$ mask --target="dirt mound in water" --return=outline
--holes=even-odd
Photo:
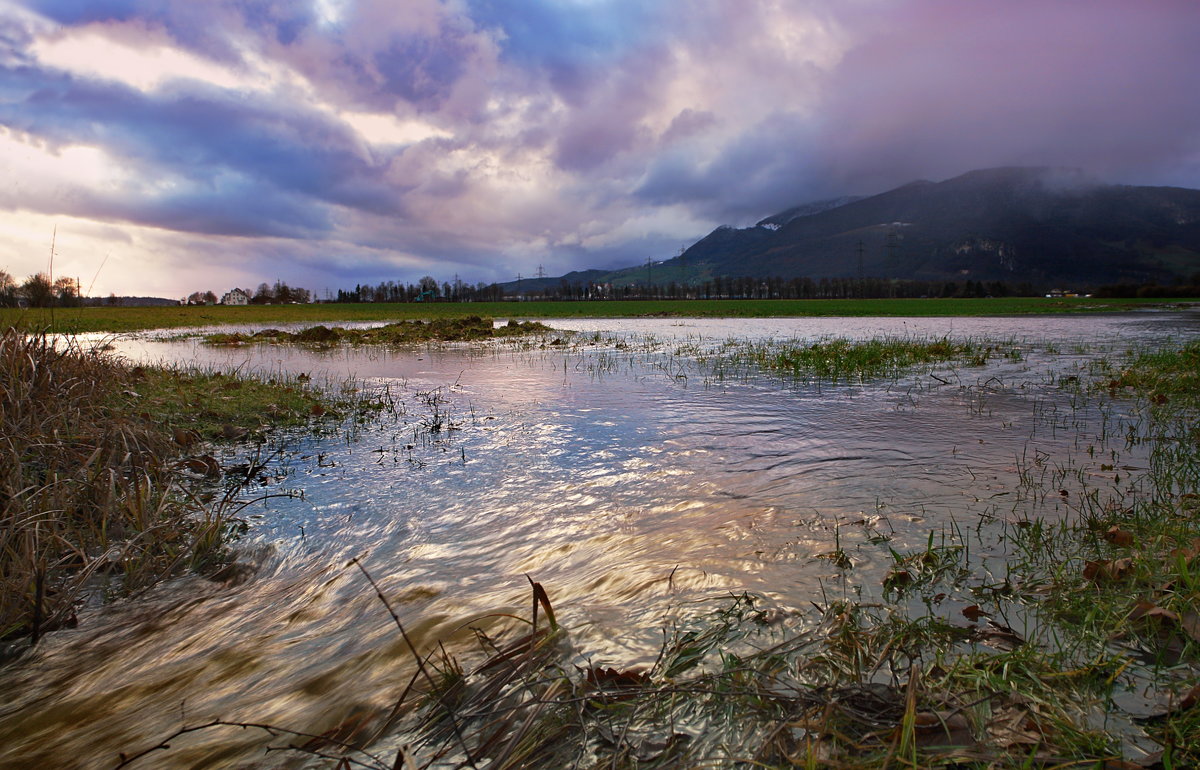
[[[338,332],[323,325],[318,325],[306,329],[294,335],[292,339],[298,342],[316,343],[333,342],[341,338]]]

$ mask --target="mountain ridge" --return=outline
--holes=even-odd
[[[574,280],[616,284],[681,282],[694,285],[713,276],[727,277],[836,279],[862,277],[927,281],[963,280],[1021,282],[1040,287],[1164,283],[1187,279],[1200,272],[1200,189],[1104,184],[1078,169],[1051,167],[1002,167],[975,170],[938,182],[919,180],[870,196],[848,196],[792,206],[744,228],[719,226],[674,258],[615,271],[581,271],[541,281],[550,287]],[[527,280],[524,288],[537,288]]]

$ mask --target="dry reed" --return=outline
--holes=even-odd
[[[0,640],[28,636],[34,644],[40,635],[73,622],[76,608],[87,593],[134,591],[185,567],[196,567],[219,558],[228,520],[221,512],[205,508],[181,486],[180,447],[165,427],[129,412],[127,391],[138,373],[104,353],[84,349],[75,342],[9,329],[0,336]]]

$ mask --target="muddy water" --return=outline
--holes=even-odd
[[[388,387],[398,413],[325,437],[296,436],[283,443],[269,486],[247,493],[279,495],[245,509],[251,529],[239,546],[254,574],[236,586],[185,577],[132,600],[87,610],[77,630],[56,633],[18,663],[0,671],[0,766],[108,767],[185,727],[215,720],[268,723],[316,734],[351,719],[377,726],[412,673],[412,656],[362,573],[346,563],[356,556],[379,584],[418,646],[470,650],[473,627],[505,625],[490,613],[528,613],[528,576],[546,586],[580,655],[614,666],[646,663],[656,656],[664,624],[728,592],[757,591],[801,624],[810,603],[843,596],[874,598],[895,551],[918,549],[934,533],[1033,514],[1062,515],[1074,493],[1118,483],[1100,467],[1119,449],[1123,463],[1137,464],[1135,451],[1104,443],[1124,417],[1075,409],[1048,371],[1075,365],[1092,353],[1073,350],[1083,342],[1104,349],[1196,334],[1196,316],[1177,315],[1022,319],[833,319],[726,321],[561,321],[556,327],[620,333],[625,342],[570,347],[307,351],[280,347],[228,350],[138,336],[118,341],[120,352],[139,361],[180,360],[225,367],[355,378],[360,387]],[[786,384],[762,377],[716,379],[682,355],[729,338],[866,337],[881,334],[1014,338],[1032,343],[1023,359],[884,382],[850,385]],[[137,767],[270,766],[303,763],[295,754],[263,752],[271,743],[261,731],[217,727],[184,735]],[[1003,574],[1003,545],[984,536],[972,557],[980,570]],[[855,565],[846,572],[821,557],[840,546]],[[1033,476],[1069,495],[1039,493],[1027,483]],[[1038,352],[1051,341],[1062,354]]]

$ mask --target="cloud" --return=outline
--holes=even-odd
[[[542,264],[553,271],[637,263],[656,253],[665,258],[721,223],[744,224],[808,199],[878,192],[917,178],[939,178],[994,165],[1077,165],[1112,181],[1200,186],[1200,102],[1190,98],[1200,67],[1200,6],[1190,1],[990,4],[927,0],[766,0],[757,4],[725,0],[408,0],[400,14],[391,0],[191,0],[33,0],[0,5],[0,164],[16,182],[0,192],[0,228],[16,239],[0,253],[10,273],[28,274],[42,259],[38,231],[58,217],[74,242],[126,252],[113,265],[147,264],[124,277],[163,286],[187,259],[216,260],[210,275],[240,282],[258,269],[265,279],[300,277],[330,286],[458,272],[465,280],[505,280]]]
[[[862,37],[830,78],[822,112],[820,142],[826,153],[823,173],[846,184],[861,184],[867,189],[919,177],[938,178],[979,167],[1003,165],[1079,165],[1119,181],[1152,182],[1163,179],[1180,159],[1200,149],[1200,103],[1182,95],[1196,89],[1200,50],[1188,42],[1200,28],[1200,7],[1193,3],[1169,2],[1131,6],[1127,3],[1047,4],[1024,0],[1003,4],[939,2],[908,3],[902,10],[885,11],[863,28]]]

